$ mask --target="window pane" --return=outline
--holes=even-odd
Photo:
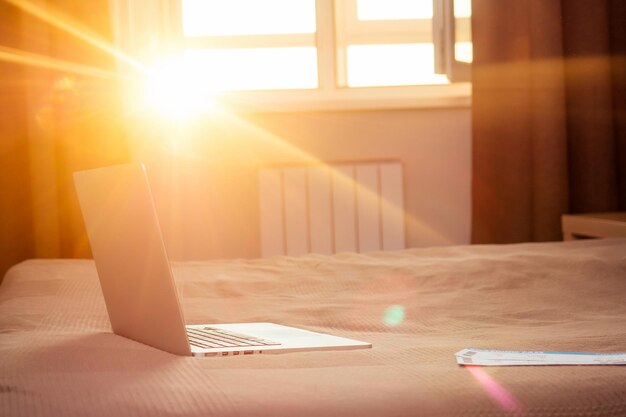
[[[454,0],[454,16],[457,18],[467,18],[471,17],[471,0]]]
[[[471,0],[454,0],[455,30],[455,60],[468,63],[472,63],[473,59],[472,35],[471,26]]]
[[[386,86],[430,84],[448,84],[448,78],[444,75],[434,73],[434,50],[432,42],[415,44],[358,45],[352,45],[347,47],[347,75],[349,87]]]
[[[433,12],[433,0],[357,0],[357,15],[359,20],[386,20],[409,19],[428,19],[432,18]]]
[[[318,88],[316,47],[297,47],[293,48],[251,48],[188,50],[185,55],[187,65],[193,68],[196,74],[201,74],[206,87],[218,91],[233,90],[299,89]]]
[[[472,63],[473,59],[473,47],[471,42],[456,42],[455,45],[455,59],[458,61],[468,63]]]
[[[182,0],[183,28],[185,36],[218,36],[264,34],[315,33],[315,0]]]

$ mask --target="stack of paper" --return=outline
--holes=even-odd
[[[471,349],[462,349],[455,354],[458,365],[465,365],[498,366],[509,366],[520,365],[524,366],[541,365],[626,365],[626,353],[600,353],[578,352],[552,352],[530,351],[511,351]]]

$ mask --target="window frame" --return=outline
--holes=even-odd
[[[316,32],[312,34],[249,35],[223,36],[184,36],[182,28],[182,0],[167,0],[170,4],[167,20],[168,33],[163,35],[174,42],[166,42],[172,51],[180,52],[187,48],[218,47],[222,48],[239,47],[315,46],[317,50],[318,87],[314,89],[231,91],[221,92],[217,98],[224,105],[243,110],[267,112],[280,111],[355,110],[409,108],[462,108],[471,106],[471,84],[465,80],[444,85],[414,85],[379,87],[347,87],[345,57],[345,51],[336,50],[344,45],[358,43],[415,43],[416,30],[400,20],[388,21],[356,21],[356,0],[315,0],[316,16]],[[431,27],[436,23],[437,3],[453,0],[434,0],[433,20],[423,25]],[[449,48],[438,57],[436,51],[436,62],[449,62],[450,57]],[[346,36],[338,38],[337,24],[347,24]],[[446,40],[454,40],[454,27],[451,32],[448,28]],[[434,42],[436,34],[431,30],[430,40]],[[377,38],[370,34],[365,31],[378,33]],[[336,23],[336,19],[347,19],[343,22]],[[439,66],[445,71],[451,67]],[[421,36],[426,36],[423,27]]]
[[[433,43],[433,19],[362,20],[358,19],[357,0],[340,0],[334,2],[334,17],[331,22],[334,30],[334,45],[336,78],[335,83],[339,88],[373,88],[371,87],[362,87],[348,86],[348,67],[347,58],[349,46],[364,45],[404,44],[423,43]],[[410,87],[406,84],[399,87]]]
[[[471,79],[471,64],[457,60],[455,48],[456,38],[456,27],[458,23],[454,13],[454,0],[435,0],[433,14],[433,43],[435,46],[435,68],[436,72],[446,74],[452,83],[459,82],[469,82]]]

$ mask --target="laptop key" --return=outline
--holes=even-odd
[[[221,329],[206,327],[201,328],[187,328],[188,336],[190,340],[194,340],[194,342],[209,345],[208,347],[241,347],[262,346],[281,345],[279,343],[257,337],[249,336]]]

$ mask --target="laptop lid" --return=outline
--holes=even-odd
[[[191,355],[184,319],[179,303],[173,277],[163,241],[145,169],[144,164],[126,164],[77,172],[74,177],[78,197],[112,328],[114,333],[177,355]]]

